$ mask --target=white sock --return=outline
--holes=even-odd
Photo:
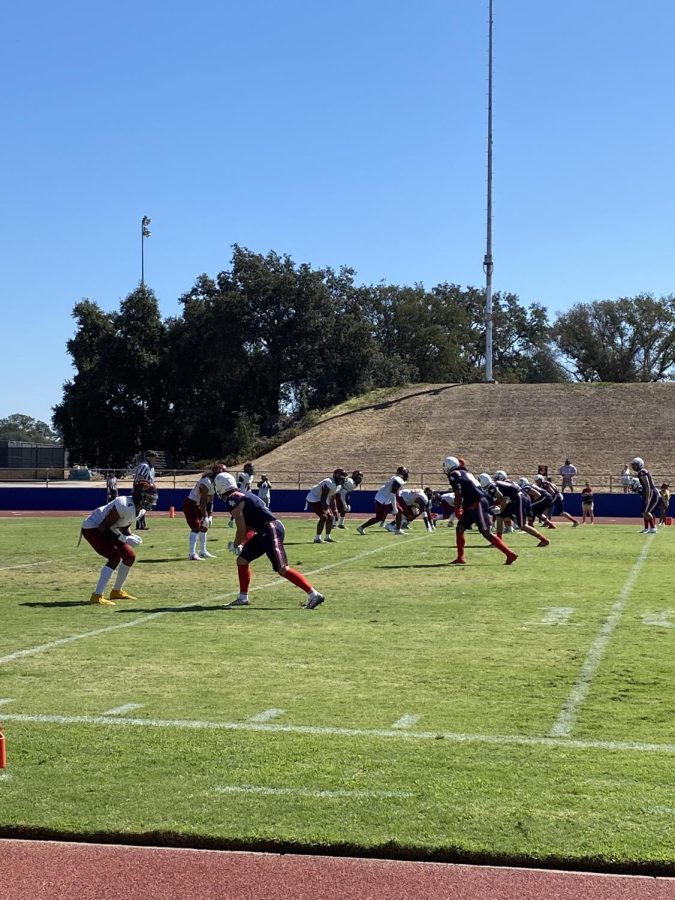
[[[95,593],[99,595],[103,594],[110,579],[114,572],[115,571],[106,564],[101,570],[98,582],[95,589]]]
[[[114,590],[121,590],[132,568],[123,563],[118,566],[117,575],[114,585]]]
[[[198,539],[200,550],[200,552],[205,553],[206,551],[206,539],[207,535],[206,532],[199,531],[198,535]]]
[[[189,537],[189,552],[190,556],[195,555],[198,535],[191,531]]]
[[[342,526],[344,523],[344,516],[343,516],[338,519],[338,526]]]
[[[249,597],[248,593],[239,592],[238,599],[247,600],[249,599]]]

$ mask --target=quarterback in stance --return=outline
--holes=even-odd
[[[227,467],[223,462],[217,462],[206,472],[200,478],[183,502],[183,512],[187,523],[190,528],[189,543],[189,560],[198,561],[215,557],[207,549],[207,534],[212,518],[210,514],[214,493],[214,480],[218,474],[225,471]],[[199,542],[199,550],[196,548]]]
[[[226,471],[217,475],[214,483],[215,491],[231,514],[236,526],[235,538],[229,548],[237,558],[237,568],[239,583],[239,595],[229,606],[250,606],[248,593],[252,577],[250,563],[264,554],[268,557],[274,571],[304,591],[307,596],[303,608],[312,610],[324,602],[324,596],[313,588],[304,575],[289,566],[284,546],[285,530],[283,525],[253,492],[239,492],[235,478]]]
[[[130,527],[136,520],[140,509],[151,510],[157,502],[157,491],[153,484],[144,480],[137,480],[133,485],[131,496],[120,496],[107,504],[94,510],[83,522],[81,528],[81,536],[91,545],[95,552],[106,559],[106,563],[101,570],[97,584],[88,603],[100,605],[115,605],[115,600],[135,600],[136,598],[124,591],[123,586],[136,559],[134,547],[142,544],[142,538],[135,534],[130,533]],[[104,598],[104,592],[110,579],[117,569],[117,575],[109,599]]]
[[[443,461],[443,469],[455,494],[455,502],[461,501],[462,513],[456,527],[456,538],[457,558],[450,564],[457,565],[466,565],[464,552],[465,544],[464,532],[475,524],[484,538],[499,549],[506,557],[505,565],[511,565],[518,558],[498,536],[491,533],[490,505],[486,494],[476,478],[467,470],[464,461],[450,455]]]

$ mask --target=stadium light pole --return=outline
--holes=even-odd
[[[488,113],[487,136],[487,207],[486,250],[483,263],[483,267],[486,277],[485,322],[486,333],[485,346],[485,382],[493,382],[493,330],[492,285],[493,264],[492,249],[492,151],[493,147],[492,122],[493,59],[493,0],[489,0],[488,57]]]
[[[141,224],[141,287],[145,288],[144,275],[144,240],[152,234],[148,227],[151,223],[151,219],[147,216],[143,216]]]

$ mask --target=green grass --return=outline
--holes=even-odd
[[[644,537],[635,526],[560,527],[543,551],[526,535],[511,536],[520,558],[512,568],[477,535],[469,537],[467,568],[450,568],[455,533],[443,526],[426,536],[417,524],[404,539],[371,528],[365,537],[340,531],[338,545],[313,545],[311,520],[287,519],[288,557],[328,597],[323,607],[311,612],[299,609],[303,593],[272,573],[266,558],[253,563],[252,608],[224,609],[237,592],[235,561],[224,549],[232,534],[219,516],[209,546],[220,558],[199,564],[188,562],[185,523],[155,515],[126,588],[140,599],[105,608],[87,605],[102,562],[85,543],[76,549],[79,518],[0,519],[0,716],[7,738],[8,768],[0,778],[0,834],[141,835],[200,845],[296,848],[455,859],[508,860],[672,872],[675,841],[675,626],[670,578],[675,528]],[[570,697],[576,696],[566,734],[550,737]],[[562,624],[543,624],[550,608],[573,610]],[[666,625],[646,625],[642,617],[658,614]],[[265,722],[252,721],[267,710],[280,711]],[[128,704],[138,705],[124,714],[109,713]],[[583,672],[581,694],[572,692]]]

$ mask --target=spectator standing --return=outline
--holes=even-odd
[[[155,466],[158,455],[155,451],[150,450],[145,453],[143,460],[139,463],[134,471],[133,478],[133,484],[143,481],[155,487]],[[136,530],[149,530],[145,520],[145,509],[141,508],[138,512],[138,517],[136,523]]]
[[[238,490],[244,493],[252,490],[253,482],[253,477],[255,473],[255,468],[253,463],[247,462],[244,466],[242,471],[239,472],[236,478]],[[227,527],[234,528],[235,524],[234,518],[231,517]]]
[[[581,494],[582,516],[581,525],[585,524],[588,517],[588,524],[594,524],[594,505],[593,490],[589,482],[587,480]]]
[[[660,499],[659,506],[659,510],[660,520],[658,524],[665,525],[668,514],[670,500],[669,483],[663,482],[659,490]]]
[[[574,490],[573,479],[577,474],[577,469],[571,462],[569,458],[567,458],[563,466],[560,467],[559,472],[562,478],[562,483],[561,492],[564,492],[567,487],[572,493]]]
[[[258,496],[267,508],[271,508],[271,483],[269,480],[268,475],[263,473],[260,480],[257,485],[258,489]]]
[[[622,486],[624,495],[630,491],[632,478],[629,465],[627,463],[620,475],[620,482]]]
[[[108,471],[106,479],[106,491],[107,503],[114,501],[118,495],[117,473],[113,471]]]

